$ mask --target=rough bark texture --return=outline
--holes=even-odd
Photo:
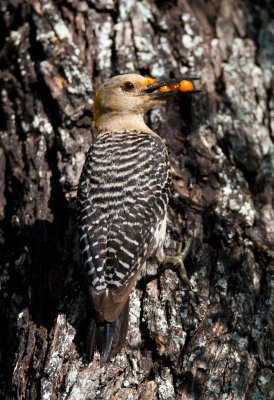
[[[273,303],[274,296],[273,267],[274,93],[274,9],[272,0],[197,0],[159,1],[69,0],[65,1],[35,0],[1,0],[0,5],[0,131],[0,210],[1,290],[0,294],[1,398],[10,399],[247,399],[272,399],[274,395],[273,342],[274,338]],[[89,306],[81,270],[75,222],[75,200],[77,184],[87,149],[93,140],[92,109],[94,90],[102,81],[113,75],[133,71],[157,77],[195,73],[201,77],[204,93],[191,100],[184,97],[150,113],[148,123],[166,139],[172,163],[175,187],[170,203],[170,216],[166,247],[171,254],[178,241],[185,242],[190,235],[195,239],[185,263],[192,286],[190,291],[181,286],[175,273],[169,270],[151,281],[141,280],[131,297],[130,325],[126,347],[107,366],[100,368],[97,359],[88,364],[83,346]],[[155,274],[157,267],[153,260],[148,268]]]

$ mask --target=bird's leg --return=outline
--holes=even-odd
[[[160,265],[161,263],[161,269],[162,271],[169,268],[175,270],[177,273],[181,281],[184,286],[190,286],[190,284],[184,264],[184,261],[190,249],[191,244],[193,239],[189,238],[186,243],[186,244],[182,251],[182,244],[178,242],[177,249],[177,253],[175,256],[171,256],[165,255],[163,250],[156,254],[156,258],[159,263]]]

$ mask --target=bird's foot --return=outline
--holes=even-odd
[[[190,287],[190,282],[188,278],[186,270],[185,271],[184,261],[190,249],[192,241],[191,237],[190,239],[188,239],[184,248],[182,250],[182,244],[178,242],[177,249],[177,254],[174,256],[168,256],[163,253],[159,255],[156,256],[157,260],[161,265],[161,270],[163,271],[166,269],[170,269],[175,270],[175,271],[178,275],[183,285],[183,286]]]

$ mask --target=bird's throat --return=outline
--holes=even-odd
[[[115,132],[119,132],[122,130],[142,132],[150,134],[155,134],[146,124],[143,118],[143,115],[138,113],[132,114],[134,113],[123,113],[109,112],[102,115],[94,115],[94,119],[95,125],[98,131],[99,132],[104,131]]]

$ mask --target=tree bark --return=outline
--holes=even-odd
[[[7,399],[189,399],[274,399],[273,348],[274,325],[273,316],[273,258],[274,104],[273,90],[274,36],[274,7],[272,1],[214,0],[157,1],[71,0],[54,2],[49,0],[0,0],[0,94],[0,240],[1,262],[0,291],[1,323],[1,397]],[[171,254],[176,251],[176,244],[193,236],[193,243],[185,263],[191,284],[191,290],[182,287],[174,271],[167,270],[152,280],[142,277],[131,295],[129,331],[124,349],[108,364],[100,369],[97,357],[91,363],[87,359],[84,346],[89,310],[88,298],[80,263],[75,216],[75,200],[78,180],[87,151],[95,134],[92,122],[92,107],[95,90],[109,76],[133,71],[155,77],[168,77],[192,74],[200,76],[203,93],[194,97],[181,97],[148,114],[148,124],[166,140],[172,165],[174,189],[170,202],[166,249]],[[148,267],[150,274],[157,274],[157,265],[152,259]]]

